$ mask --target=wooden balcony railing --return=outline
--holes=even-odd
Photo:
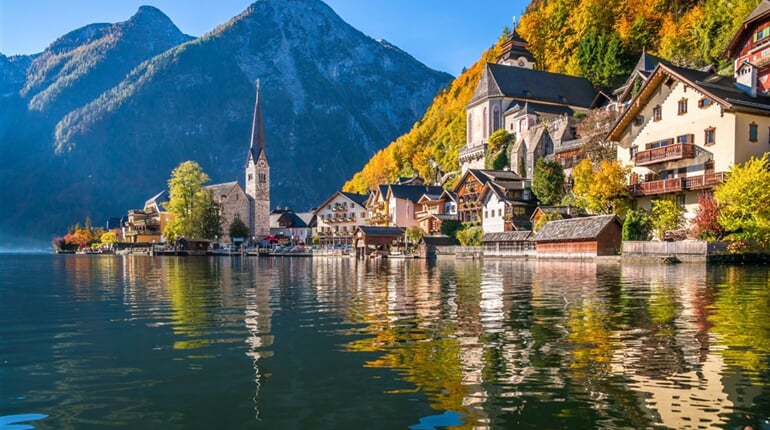
[[[718,172],[698,176],[683,178],[677,178],[661,180],[649,181],[637,184],[631,185],[630,189],[633,196],[639,197],[681,192],[691,190],[709,189],[723,182],[725,177],[725,172]]]
[[[684,159],[691,159],[695,157],[695,145],[690,143],[682,143],[678,144],[674,144],[652,149],[637,152],[634,159],[635,164],[640,166],[670,161],[674,161]]]

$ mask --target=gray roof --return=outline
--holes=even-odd
[[[734,77],[727,77],[702,71],[672,66],[661,66],[682,78],[700,91],[712,96],[738,110],[745,110],[770,112],[770,97],[763,95],[752,96],[738,88]]]
[[[316,217],[314,213],[312,212],[304,212],[302,213],[296,213],[296,216],[300,218],[305,224],[308,227],[314,227],[316,224]]]
[[[359,226],[358,228],[365,236],[374,237],[390,237],[403,236],[405,232],[404,228],[396,227],[391,227],[369,226]]]
[[[229,182],[209,185],[205,187],[205,188],[211,191],[214,196],[227,195],[238,183],[237,181]]]
[[[357,204],[363,207],[365,206],[368,199],[369,198],[368,194],[359,194],[347,192],[341,192],[341,195],[342,194]]]
[[[487,63],[476,90],[469,104],[491,97],[504,97],[525,100],[554,103],[589,108],[595,99],[596,93],[590,82],[584,78],[529,69],[490,63]]]
[[[439,236],[423,236],[422,240],[426,245],[431,246],[453,246],[459,244],[456,240],[448,236],[441,235]]]
[[[439,186],[413,185],[389,185],[390,191],[395,198],[405,199],[417,203],[424,194],[434,194],[439,195],[443,192],[443,188]]]
[[[486,243],[490,242],[517,242],[530,241],[532,236],[532,232],[527,230],[523,230],[521,231],[510,231],[506,232],[486,233],[483,237],[482,242]]]
[[[620,227],[620,222],[616,215],[598,215],[600,216],[583,217],[551,221],[545,224],[542,229],[534,235],[533,240],[537,242],[550,241],[563,241],[586,240],[596,239],[600,233],[606,229],[610,224],[615,223]]]
[[[171,199],[167,190],[163,190],[157,194],[146,201],[143,209],[152,204],[152,203],[156,203],[159,209],[164,210],[166,209],[165,204]]]

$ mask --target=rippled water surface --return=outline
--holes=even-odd
[[[690,264],[680,266],[546,262],[423,260],[357,263],[349,259],[225,258],[43,255],[39,256],[0,256],[0,426],[25,425],[40,429],[224,429],[645,428],[681,428],[770,429],[770,273],[767,267],[733,267]]]

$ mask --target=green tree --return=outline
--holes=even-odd
[[[649,240],[650,236],[650,230],[649,219],[646,213],[640,210],[641,211],[630,210],[626,214],[622,228],[622,241],[632,241]]]
[[[221,233],[221,218],[219,214],[219,206],[215,201],[210,191],[202,186],[210,180],[199,165],[193,161],[185,161],[174,169],[168,183],[170,198],[166,208],[176,217],[167,226],[163,233],[167,239],[173,240],[180,236],[213,239]]]
[[[485,163],[485,168],[493,170],[501,170],[508,166],[509,162],[508,152],[513,141],[514,141],[515,135],[510,133],[503,129],[499,129],[490,135],[486,152]]]
[[[650,225],[655,231],[656,235],[659,239],[663,239],[666,231],[680,229],[684,223],[683,210],[677,205],[675,201],[668,199],[657,199],[652,202]]]
[[[236,238],[247,238],[250,232],[248,227],[245,223],[240,217],[237,214],[230,224],[228,229],[228,233],[231,239]]]
[[[755,241],[760,245],[764,247],[770,246],[770,194],[770,161],[766,152],[761,158],[752,157],[745,164],[733,166],[726,181],[715,188],[714,197],[720,204],[720,212],[718,216],[719,223],[725,231],[735,239]]]
[[[467,227],[457,232],[456,237],[462,246],[480,246],[482,242],[483,234],[482,228],[479,226],[473,226],[471,227]]]
[[[193,211],[192,222],[194,227],[193,232],[195,237],[207,239],[214,239],[222,235],[222,225],[221,208],[220,204],[216,202],[211,191],[207,189],[202,189],[198,195],[195,210]]]
[[[462,225],[460,221],[454,220],[446,220],[441,223],[440,230],[442,234],[450,237],[456,240],[457,236],[457,232],[462,229]]]
[[[553,160],[539,159],[536,164],[533,176],[532,191],[542,204],[547,205],[553,205],[562,200],[564,192],[564,173],[561,164],[557,161]]]

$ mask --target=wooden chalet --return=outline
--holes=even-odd
[[[544,227],[534,235],[533,239],[536,244],[537,258],[549,257],[564,258],[587,257],[618,255],[621,249],[622,237],[622,224],[616,215],[601,215],[600,216],[584,217],[552,221],[546,223]]]
[[[387,253],[391,245],[396,245],[404,241],[405,229],[398,227],[364,226],[360,226],[355,230],[353,245],[356,251],[356,258],[362,258],[376,252]]]

